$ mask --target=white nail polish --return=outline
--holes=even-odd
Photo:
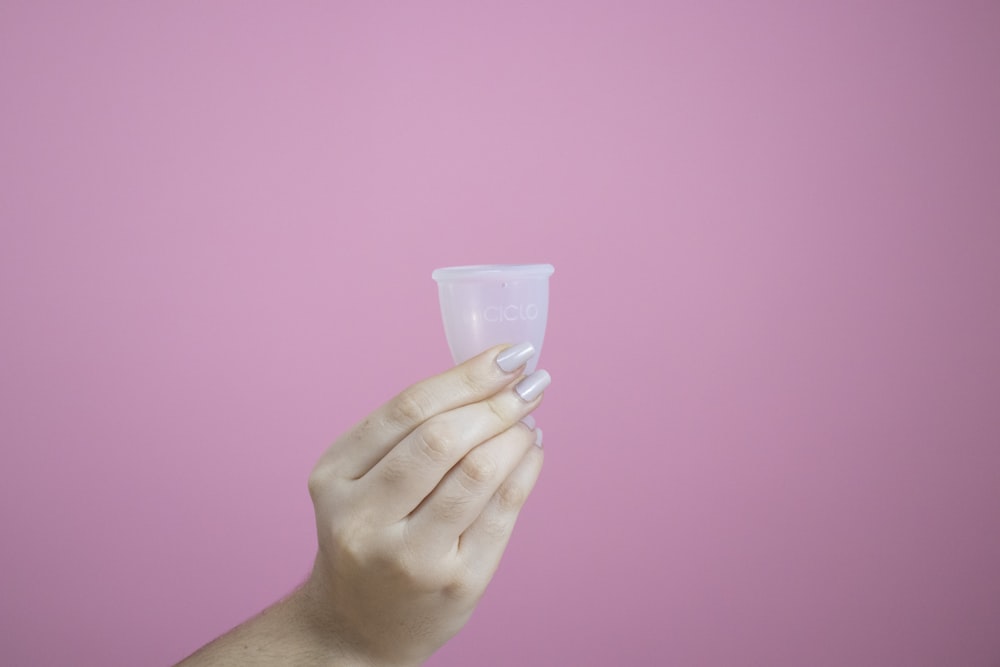
[[[528,415],[523,418],[520,421],[526,425],[529,429],[534,430],[536,427],[536,422],[533,416]]]
[[[541,448],[543,440],[543,433],[541,428],[535,428],[535,445]]]
[[[551,378],[548,372],[544,370],[538,370],[522,380],[515,386],[516,393],[526,402],[530,402],[536,398],[548,387],[551,382]]]
[[[523,342],[503,350],[496,358],[496,364],[505,372],[512,372],[525,364],[535,353],[535,349],[531,342]]]

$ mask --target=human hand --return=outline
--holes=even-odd
[[[494,348],[446,372],[408,388],[336,441],[323,455],[310,475],[309,486],[316,513],[319,547],[313,571],[304,589],[316,621],[336,637],[340,650],[356,657],[360,663],[398,667],[420,664],[465,624],[498,566],[518,514],[535,483],[542,467],[541,430],[533,431],[520,421],[537,407],[550,376],[543,370],[524,378],[524,363],[535,353],[529,344]]]

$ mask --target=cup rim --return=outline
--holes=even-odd
[[[481,265],[456,266],[439,268],[433,271],[432,278],[438,282],[445,281],[488,278],[501,278],[505,277],[518,278],[537,278],[548,277],[554,273],[554,267],[550,264],[485,264]]]

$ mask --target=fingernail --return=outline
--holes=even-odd
[[[535,428],[535,445],[541,448],[543,440],[543,433],[541,428]]]
[[[535,349],[531,342],[524,342],[507,348],[497,356],[496,361],[497,365],[505,372],[509,373],[523,366],[535,353]]]
[[[529,429],[534,430],[536,427],[536,422],[533,416],[528,415],[523,418],[520,421],[526,425]]]
[[[544,370],[538,370],[522,380],[515,386],[516,393],[526,402],[530,402],[540,395],[551,382],[551,378],[548,372]]]

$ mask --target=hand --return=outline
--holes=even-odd
[[[541,370],[524,379],[523,364],[534,352],[527,343],[509,348],[496,347],[443,374],[417,384],[401,393],[335,442],[321,458],[310,476],[309,486],[316,513],[319,547],[312,575],[303,589],[318,622],[337,638],[340,648],[368,664],[400,666],[420,664],[465,624],[497,568],[516,519],[541,470],[540,430],[533,431],[520,421],[537,407],[550,376]]]

